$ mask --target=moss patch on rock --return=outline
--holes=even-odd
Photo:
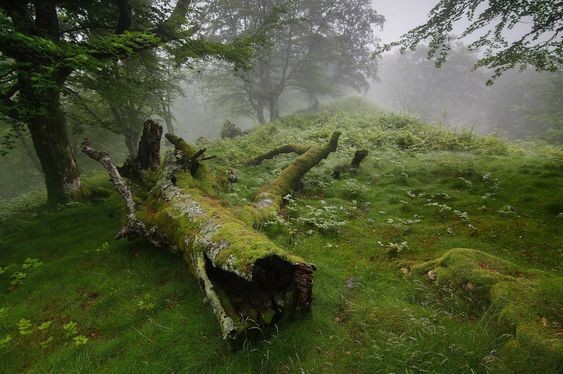
[[[542,357],[542,367],[550,367],[556,370],[560,369],[563,362],[563,340],[561,335],[563,294],[561,288],[563,278],[537,270],[525,269],[510,262],[478,250],[458,248],[449,250],[441,257],[412,267],[411,275],[422,279],[428,283],[433,283],[436,289],[444,287],[460,291],[460,301],[480,310],[479,318],[491,317],[510,337],[503,348],[503,356],[508,365],[515,368],[523,364],[534,366],[533,357]]]

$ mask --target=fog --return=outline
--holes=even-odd
[[[477,33],[455,43],[451,54],[441,68],[435,67],[434,63],[426,58],[426,48],[423,44],[414,52],[410,51],[403,55],[396,48],[377,57],[377,76],[369,79],[369,88],[356,89],[349,87],[325,94],[320,93],[315,96],[322,104],[348,96],[360,96],[383,110],[412,114],[425,120],[456,128],[466,128],[481,134],[494,133],[511,138],[520,138],[538,135],[542,136],[545,124],[540,122],[534,108],[541,101],[545,102],[541,109],[553,112],[561,100],[561,75],[557,73],[537,73],[531,68],[521,71],[515,69],[507,72],[490,87],[485,83],[494,73],[483,68],[474,70],[474,65],[481,55],[481,51],[468,51],[465,47],[483,33]],[[257,118],[225,105],[226,99],[212,89],[218,82],[209,83],[209,78],[199,80],[197,77],[213,76],[215,68],[213,64],[208,64],[203,67],[197,67],[194,81],[184,84],[186,95],[177,99],[173,106],[178,131],[191,139],[218,137],[225,119],[234,121],[242,128],[248,128],[258,123]],[[372,26],[378,44],[388,43],[399,40],[402,35],[427,20],[430,10],[437,4],[437,0],[372,0],[372,7],[385,18],[384,24]],[[289,85],[280,98],[279,109],[282,116],[298,111],[307,111],[309,96],[301,89],[295,89]],[[504,34],[508,40],[515,40],[530,28],[523,22]],[[461,34],[470,23],[463,19],[456,23],[452,35]],[[539,88],[542,84],[547,85],[543,90]]]
[[[322,110],[334,102],[350,97],[360,97],[374,108],[413,115],[429,122],[483,134],[492,133],[517,140],[540,140],[558,144],[563,142],[561,113],[563,85],[561,70],[554,72],[537,72],[532,68],[508,70],[491,85],[485,84],[495,72],[484,68],[474,69],[476,62],[485,55],[483,50],[468,50],[467,46],[483,35],[483,31],[454,42],[444,64],[439,69],[427,57],[427,48],[422,42],[416,50],[401,54],[397,48],[378,54],[378,46],[398,40],[411,29],[426,22],[437,0],[374,0],[337,2],[340,8],[334,10],[324,2],[297,2],[295,10],[281,13],[279,26],[261,29],[268,21],[268,16],[281,1],[235,2],[237,6],[223,7],[220,1],[193,1],[202,9],[196,16],[198,27],[194,37],[226,45],[261,30],[261,40],[245,58],[245,69],[237,65],[237,52],[231,51],[221,57],[221,48],[214,46],[210,54],[194,52],[181,63],[175,63],[171,52],[163,49],[141,56],[131,56],[93,73],[76,70],[63,98],[72,148],[80,160],[79,143],[84,136],[103,140],[120,161],[133,154],[145,119],[151,118],[192,142],[219,138],[225,121],[230,121],[243,130],[296,113],[306,114]],[[11,196],[31,186],[41,185],[42,173],[29,133],[20,124],[13,128],[7,123],[0,123],[7,154],[1,166],[0,175],[14,175],[0,192]],[[507,41],[515,40],[531,28],[529,18],[524,18],[505,34]],[[451,35],[460,35],[470,23],[462,18],[453,27]],[[255,12],[254,3],[263,5],[259,12]],[[127,148],[121,147],[124,137]]]

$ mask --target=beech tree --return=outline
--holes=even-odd
[[[369,87],[368,80],[376,77],[377,61],[372,55],[378,44],[373,27],[382,26],[385,18],[372,9],[370,0],[304,0],[289,2],[277,0],[249,0],[237,1],[223,0],[212,3],[207,10],[206,30],[209,37],[221,41],[228,41],[238,35],[250,35],[257,32],[268,19],[274,16],[280,17],[279,27],[270,29],[265,35],[263,47],[251,64],[251,68],[240,72],[235,80],[219,66],[214,68],[208,85],[216,89],[218,101],[229,105],[239,112],[254,115],[260,123],[266,123],[266,112],[271,122],[279,117],[281,95],[289,90],[301,91],[307,95],[311,106],[318,104],[317,97],[321,95],[337,95],[344,87],[364,91]]]
[[[166,125],[167,132],[174,134],[172,110],[170,106],[175,97],[184,93],[179,83],[182,77],[181,70],[173,68],[173,62],[168,59],[157,55],[153,50],[140,52],[135,55],[108,64],[105,68],[95,72],[81,75],[76,78],[83,90],[87,90],[90,95],[95,100],[84,100],[84,93],[71,96],[75,106],[83,112],[83,117],[90,116],[100,126],[124,136],[125,144],[131,157],[136,157],[137,147],[145,120],[151,117],[161,117]]]
[[[109,1],[57,0],[0,0],[0,114],[14,124],[25,124],[29,130],[34,148],[44,173],[49,203],[65,202],[81,195],[80,173],[70,145],[65,115],[61,100],[66,91],[68,79],[75,73],[82,71],[94,71],[115,60],[157,47],[165,47],[173,50],[178,56],[195,58],[210,55],[216,55],[233,60],[237,59],[241,50],[213,43],[193,36],[195,29],[186,24],[186,17],[190,10],[191,0],[136,1],[122,0]]]

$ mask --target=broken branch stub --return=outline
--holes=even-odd
[[[248,165],[255,166],[260,165],[264,160],[272,159],[277,156],[283,154],[296,153],[298,156],[304,153],[311,147],[307,146],[298,144],[289,144],[274,149],[270,151],[256,157],[248,162]]]
[[[157,170],[160,164],[160,141],[163,131],[162,127],[155,122],[149,119],[143,124],[143,131],[139,143],[137,155],[134,157],[128,157],[123,166],[117,168],[121,174],[131,179],[135,179],[137,183],[142,182],[143,180],[142,172],[149,170]]]
[[[333,178],[340,179],[343,174],[356,172],[355,171],[359,168],[361,163],[369,154],[368,150],[358,150],[356,151],[350,164],[344,164],[336,166],[332,174]]]
[[[174,145],[175,151],[168,152],[162,164],[157,171],[157,178],[146,178],[154,181],[145,200],[137,204],[133,202],[131,191],[107,155],[93,150],[88,143],[83,148],[85,153],[103,164],[127,204],[128,222],[122,231],[135,233],[146,237],[156,245],[181,255],[201,286],[219,322],[223,337],[235,347],[245,339],[282,320],[310,310],[312,297],[312,276],[314,266],[280,248],[263,234],[254,230],[247,216],[229,208],[213,197],[214,182],[203,163],[204,150],[197,150],[177,136],[166,134],[167,139]],[[285,169],[278,178],[261,190],[260,196],[269,196],[280,208],[283,195],[294,180],[298,180],[310,169],[336,149],[338,135],[336,134],[327,146],[312,146]],[[143,138],[149,137],[152,145],[160,135],[158,131],[151,131],[151,125],[144,128]],[[261,198],[257,198],[254,205],[248,207],[255,217],[259,217],[265,207],[260,207]],[[265,210],[273,210],[274,204]],[[141,169],[141,176],[147,171]]]

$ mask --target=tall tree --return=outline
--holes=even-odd
[[[457,21],[468,19],[471,23],[459,37],[463,38],[476,33],[477,39],[468,46],[473,50],[481,50],[483,54],[474,67],[487,67],[493,70],[494,74],[486,83],[490,84],[504,72],[515,67],[522,69],[531,66],[540,71],[557,71],[563,62],[563,44],[561,36],[563,32],[563,2],[559,0],[494,0],[440,0],[432,10],[426,23],[411,30],[398,41],[385,45],[384,50],[388,50],[394,46],[402,46],[402,50],[414,49],[422,42],[428,41],[428,58],[433,58],[438,65],[444,62],[450,49],[453,28]],[[507,36],[507,32],[516,28],[524,30],[520,37],[513,41]]]
[[[200,39],[191,39],[193,31],[184,26],[190,8],[191,0],[165,1],[137,1],[119,0],[109,1],[59,0],[0,0],[0,113],[15,123],[24,123],[28,128],[45,177],[49,203],[65,202],[81,194],[80,173],[71,148],[61,98],[65,92],[69,76],[78,71],[95,70],[107,63],[128,55],[159,46],[173,46],[178,53],[192,57],[213,54],[228,55],[233,58],[235,53]]]
[[[234,105],[237,109],[251,111],[261,124],[266,122],[266,111],[271,121],[279,117],[281,95],[289,90],[304,91],[310,98],[310,103],[314,106],[318,95],[336,94],[343,86],[365,91],[369,79],[375,77],[378,62],[371,56],[378,43],[373,27],[382,25],[385,19],[372,9],[370,0],[303,0],[286,3],[280,0],[245,0],[241,1],[223,0],[212,4],[209,9],[208,34],[219,41],[227,41],[239,34],[252,34],[274,14],[281,18],[280,26],[266,34],[267,43],[253,63],[251,69],[241,72],[238,81],[224,75],[219,67],[212,84],[221,91],[219,100]]]

